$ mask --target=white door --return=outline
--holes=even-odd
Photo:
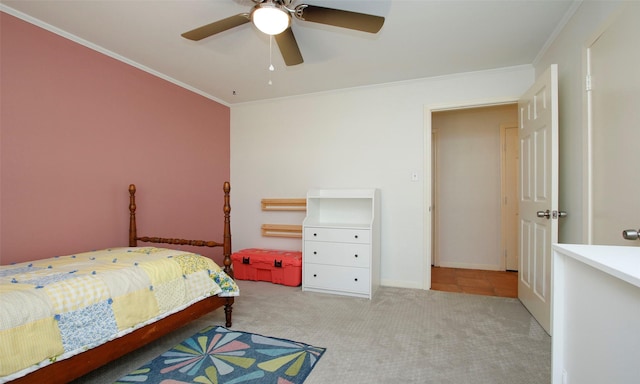
[[[518,297],[533,316],[547,332],[551,335],[551,270],[552,244],[557,242],[558,214],[558,124],[557,65],[552,65],[519,100],[520,175],[520,226],[520,255],[518,287]]]
[[[630,2],[589,48],[588,55],[591,84],[589,94],[591,101],[591,130],[592,134],[591,167],[592,171],[591,186],[592,201],[591,220],[591,244],[640,246],[640,240],[625,240],[621,232],[626,229],[640,230],[640,51],[637,46],[640,35],[640,3]]]

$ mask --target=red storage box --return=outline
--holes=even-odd
[[[234,278],[240,280],[266,281],[289,286],[297,286],[301,285],[302,277],[302,252],[252,248],[239,251],[232,254],[232,258],[234,274]]]

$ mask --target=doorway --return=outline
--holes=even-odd
[[[520,156],[518,128],[517,122],[508,124],[501,124],[500,129],[501,147],[501,243],[503,251],[504,269],[507,271],[518,271],[519,267],[519,238],[518,234],[519,222],[519,198],[518,193],[519,189],[518,185]]]
[[[455,277],[467,284],[477,284],[477,287],[461,287],[465,291],[486,292],[491,286],[491,280],[498,279],[505,290],[517,284],[517,274],[513,273],[494,277],[489,271],[517,270],[517,216],[517,210],[505,210],[505,203],[510,208],[517,207],[517,160],[517,132],[518,108],[516,103],[436,111],[432,112],[432,213],[432,266],[443,269],[432,270],[432,290],[442,286],[442,276],[452,285]]]

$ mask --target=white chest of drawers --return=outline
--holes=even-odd
[[[371,298],[380,281],[379,223],[378,216],[379,199],[377,190],[372,189],[364,190],[310,190],[307,197],[307,215],[303,224],[303,290]]]

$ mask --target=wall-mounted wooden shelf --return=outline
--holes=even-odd
[[[302,238],[302,225],[291,225],[269,224],[262,224],[261,228],[262,236],[269,237],[279,237],[298,238]]]
[[[261,206],[263,211],[306,211],[306,198],[287,198],[285,199],[261,199]]]

